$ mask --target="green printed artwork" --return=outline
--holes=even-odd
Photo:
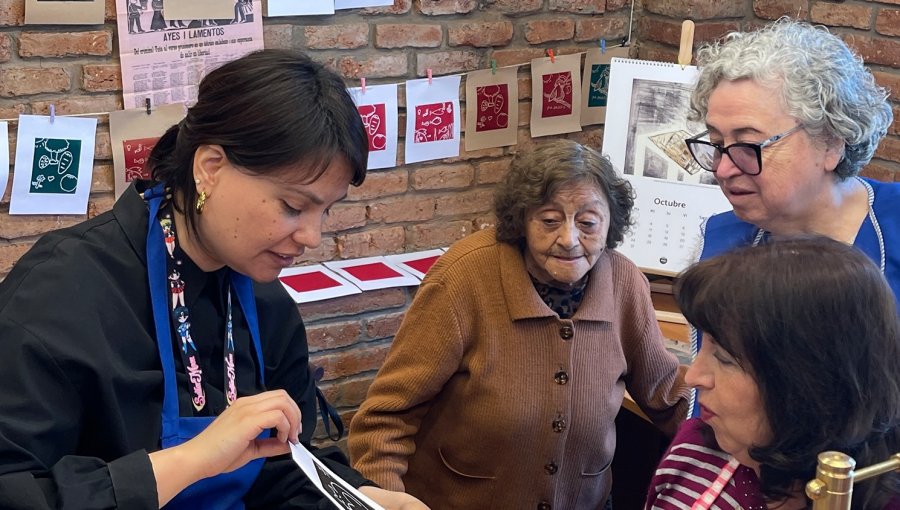
[[[45,138],[35,139],[30,193],[55,194],[74,194],[76,190],[78,181],[79,161],[82,141],[77,139],[73,140]]]
[[[591,72],[588,103],[588,107],[606,107],[607,103],[609,83],[610,68],[610,64],[596,64],[591,66]]]

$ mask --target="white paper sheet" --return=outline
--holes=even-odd
[[[304,303],[361,293],[360,289],[332,271],[321,265],[285,268],[279,275],[280,281],[296,303]]]
[[[321,15],[334,14],[335,8],[335,4],[334,0],[268,0],[266,15],[268,17],[306,15]]]
[[[385,257],[377,256],[356,259],[325,262],[324,265],[349,281],[363,291],[406,286],[414,286],[420,283],[419,279],[408,273],[398,266],[390,262]]]
[[[164,15],[166,19],[181,20],[193,20],[233,18],[239,7],[240,0],[164,0]]]
[[[385,257],[388,261],[400,267],[404,270],[420,279],[424,278],[433,263],[432,260],[440,257],[446,251],[442,249],[433,249],[424,251],[409,253],[390,255]]]
[[[4,196],[8,182],[10,161],[9,160],[8,123],[4,121],[0,121],[0,200]]]
[[[111,148],[114,164],[115,196],[119,197],[133,179],[150,179],[145,163],[158,139],[167,129],[181,120],[185,114],[184,104],[176,103],[152,108],[148,116],[146,108],[115,111],[109,113]]]
[[[364,94],[361,87],[347,89],[356,105],[367,131],[369,143],[368,170],[395,167],[397,158],[398,132],[398,111],[397,84],[367,86]]]
[[[50,116],[20,115],[18,125],[15,166],[10,207],[10,214],[85,214],[92,181],[94,151],[97,119],[87,118],[56,116],[52,124]]]
[[[405,163],[410,163],[458,156],[460,147],[459,87],[461,76],[434,77],[430,84],[428,79],[412,80],[406,82],[406,99],[407,122],[405,145]]]
[[[57,1],[51,0],[26,0],[24,21],[25,25],[36,24],[77,25],[99,25],[104,23],[105,15],[105,2],[100,0]]]
[[[550,58],[533,59],[531,64],[532,78],[532,110],[530,122],[531,137],[536,137],[581,131],[581,54],[555,56],[554,60]]]
[[[317,459],[302,445],[289,443],[292,457],[295,462],[319,490],[340,510],[385,510],[381,506],[360,492],[335,474],[321,462]]]
[[[704,124],[687,120],[690,96],[696,81],[697,69],[692,66],[614,58],[610,69],[609,100],[607,108],[602,151],[633,186],[636,194],[634,214],[635,222],[631,235],[627,236],[619,249],[645,271],[662,274],[676,274],[694,261],[701,223],[712,214],[730,210],[731,206],[720,190],[712,173],[699,168],[687,150],[684,140],[706,129]]]

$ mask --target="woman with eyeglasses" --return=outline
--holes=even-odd
[[[872,259],[886,277],[896,296],[900,291],[900,185],[877,182],[857,175],[871,158],[893,117],[886,90],[876,85],[873,76],[844,42],[825,29],[783,18],[753,33],[731,33],[723,40],[699,49],[696,60],[701,72],[691,100],[694,118],[706,122],[707,132],[685,142],[702,169],[712,172],[734,210],[710,217],[703,227],[702,260],[740,246],[761,244],[769,239],[798,234],[819,234],[857,247]],[[695,334],[694,355],[699,351],[701,334]]]

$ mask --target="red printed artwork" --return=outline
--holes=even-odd
[[[414,143],[418,143],[431,142],[443,140],[451,140],[453,137],[453,125],[454,119],[452,102],[444,102],[416,106],[415,115],[415,128]]]
[[[378,104],[362,105],[357,108],[360,115],[368,135],[369,147],[369,151],[380,151],[385,150],[387,141],[386,137],[385,104]]]
[[[427,273],[431,266],[438,260],[439,256],[430,256],[432,257],[421,258],[423,259],[412,260],[404,262],[409,266],[422,273]]]
[[[369,281],[400,277],[402,275],[388,266],[382,263],[369,263],[355,266],[346,266],[342,269],[361,281]]]
[[[476,124],[476,131],[480,132],[507,128],[509,121],[508,111],[509,105],[509,94],[507,84],[495,85],[476,87],[476,95],[478,110]]]
[[[280,280],[296,291],[299,292],[308,292],[330,288],[339,287],[341,284],[322,272],[312,272],[308,273],[292,275],[288,276],[280,277]]]
[[[150,174],[145,165],[151,151],[157,142],[159,137],[146,138],[123,141],[125,168],[125,182],[130,182],[137,179],[150,179]]]
[[[551,73],[543,75],[543,97],[541,117],[543,118],[570,115],[573,113],[573,94],[572,77],[570,72],[563,72],[561,73]]]

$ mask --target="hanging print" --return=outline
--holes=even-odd
[[[398,119],[397,85],[391,84],[365,87],[365,93],[362,88],[349,88],[348,91],[353,99],[362,120],[367,133],[369,145],[368,170],[392,167],[396,166],[397,153]]]
[[[115,111],[111,112],[109,117],[111,146],[114,164],[115,190],[116,197],[120,196],[133,180],[150,178],[149,172],[145,165],[152,149],[161,135],[170,127],[182,120],[185,115],[185,107],[180,102],[147,109],[143,108]]]
[[[581,95],[581,87],[575,84],[580,84],[581,54],[575,54],[546,58],[532,59],[532,94],[531,137],[536,137],[580,131]]]
[[[96,124],[96,119],[57,116],[53,119],[44,116],[22,115],[19,119],[14,177],[10,209],[10,214],[85,214],[92,180]]]
[[[8,182],[9,172],[9,159],[8,128],[8,124],[4,121],[0,121],[0,199],[2,199],[5,193]]]
[[[629,48],[621,46],[616,46],[603,49],[593,48],[587,51],[585,59],[582,86],[581,121],[582,126],[597,124],[602,124],[605,119],[608,94],[611,59],[615,57],[627,57]]]
[[[62,1],[52,0],[25,0],[25,9],[24,24],[66,25],[99,25],[104,23],[105,13],[105,0],[66,0]]]
[[[407,124],[405,149],[405,163],[459,156],[460,129],[459,96],[460,75],[438,78],[406,81],[407,105]]]
[[[517,144],[518,110],[518,96],[517,67],[506,67],[499,69],[474,71],[466,75],[466,116],[465,147],[467,151],[471,151],[486,148],[513,145]]]

